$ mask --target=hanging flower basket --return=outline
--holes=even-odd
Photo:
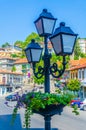
[[[63,107],[69,104],[71,100],[73,97],[73,96],[67,93],[59,94],[51,94],[47,93],[35,92],[30,92],[26,94],[21,95],[23,96],[17,95],[17,99],[18,99],[17,103],[13,111],[13,113],[12,117],[13,121],[15,120],[17,113],[18,109],[21,109],[19,108],[24,107],[25,109],[25,120],[24,124],[26,128],[29,128],[30,126],[30,118],[33,113],[37,113],[43,115],[41,116],[45,116],[49,115],[52,116],[56,114],[61,114],[62,110],[63,112]]]

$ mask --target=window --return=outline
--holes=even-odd
[[[84,69],[82,69],[82,79],[84,79]]]
[[[79,70],[79,79],[81,79],[81,70]]]
[[[76,78],[78,78],[78,75],[76,71]]]

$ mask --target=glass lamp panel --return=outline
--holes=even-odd
[[[31,55],[30,50],[26,50],[25,53],[26,51],[26,56],[28,60],[28,62],[31,62]]]
[[[44,33],[51,34],[52,34],[54,28],[55,22],[55,20],[51,19],[49,19],[43,18],[43,23],[44,29]]]
[[[76,37],[76,36],[64,34],[62,35],[63,45],[63,52],[65,53],[72,54],[73,50]]]
[[[42,20],[40,19],[36,22],[35,23],[39,36],[40,35],[43,33]]]
[[[33,62],[37,62],[41,59],[40,58],[42,50],[38,49],[31,49],[32,55],[32,60]]]
[[[61,40],[60,35],[53,37],[51,40],[54,50],[56,54],[60,54],[62,50],[61,45]]]

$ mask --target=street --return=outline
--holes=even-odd
[[[72,108],[68,107],[65,107],[61,115],[56,115],[52,117],[51,124],[52,128],[58,128],[58,130],[86,130],[86,111],[80,111],[80,114],[76,116],[73,112],[72,114]],[[22,130],[24,118],[24,110],[23,108],[21,109],[20,110],[15,122],[13,126],[10,124],[11,120],[11,116],[13,109],[14,104],[15,106],[15,102],[10,102],[9,104],[11,107],[8,106],[8,107],[3,103],[5,102],[4,98],[1,97],[0,100],[0,130],[16,130],[14,129],[18,130]],[[44,128],[44,121],[43,117],[37,114],[33,114],[35,115],[32,115],[31,120],[31,128]]]
[[[63,112],[62,115],[56,115],[52,117],[52,121],[51,124],[52,128],[58,128],[58,130],[86,130],[86,111],[80,111],[80,115],[77,115],[76,117],[76,115],[72,113],[72,109],[68,107],[65,107]],[[31,127],[33,127],[33,126],[37,128],[38,127],[43,127],[44,126],[43,122],[43,118],[39,115],[34,114],[32,117]]]

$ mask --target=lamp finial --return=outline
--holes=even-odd
[[[35,39],[32,39],[31,42],[35,42]]]
[[[60,28],[62,26],[65,26],[65,22],[61,22],[60,24]]]
[[[42,11],[46,13],[47,11],[47,9],[42,9],[44,10]]]

